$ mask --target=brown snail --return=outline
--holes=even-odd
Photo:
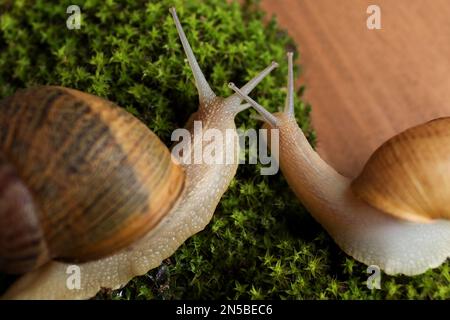
[[[120,288],[132,278],[160,265],[162,260],[170,256],[187,238],[200,231],[208,224],[221,197],[228,187],[237,170],[238,162],[223,164],[179,164],[173,161],[170,152],[156,136],[137,120],[108,101],[71,89],[56,87],[41,87],[20,92],[0,103],[0,146],[2,152],[0,178],[7,182],[6,189],[0,187],[0,201],[14,201],[0,209],[0,224],[2,228],[1,261],[6,270],[30,271],[13,284],[3,298],[36,299],[59,299],[88,298],[94,295],[102,288]],[[199,110],[192,115],[187,127],[193,136],[192,121],[201,121],[204,127],[222,130],[233,129],[237,138],[234,116],[250,105],[241,105],[242,98],[235,94],[227,98],[217,97],[211,89],[196,60],[173,7],[171,11],[199,93]],[[67,269],[75,261],[80,269],[80,288],[71,290],[66,285]],[[241,88],[248,94],[277,64],[273,63]],[[238,156],[239,144],[224,144],[225,151]],[[9,221],[15,219],[25,223],[23,227],[9,228]],[[29,244],[25,253],[18,253],[22,244]],[[13,210],[22,214],[18,218],[9,214]],[[24,240],[14,238],[12,234],[24,236]],[[49,259],[63,260],[44,263]],[[43,254],[33,254],[42,248]]]
[[[289,75],[285,110],[272,114],[231,83],[230,87],[257,110],[265,122],[266,128],[279,130],[279,158],[281,170],[295,193],[312,215],[330,234],[338,245],[348,254],[368,265],[377,265],[388,274],[398,274],[415,275],[440,265],[450,256],[450,182],[450,118],[442,118],[411,128],[388,140],[374,153],[365,166],[361,174],[354,181],[341,175],[319,157],[310,145],[296,122],[294,112],[294,87],[292,53],[288,53]]]
[[[184,171],[180,165],[171,160],[171,154],[165,146],[146,126],[124,110],[103,99],[68,88],[44,86],[19,91],[14,95],[0,102],[0,126],[9,130],[2,130],[0,164],[1,197],[0,218],[1,234],[0,256],[0,270],[9,273],[26,273],[53,259],[81,262],[101,258],[129,245],[152,229],[173,206],[182,191],[185,177]]]

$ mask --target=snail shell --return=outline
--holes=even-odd
[[[357,260],[368,265],[375,265],[388,274],[416,275],[441,265],[450,257],[450,219],[437,219],[430,221],[431,217],[446,217],[449,187],[449,142],[450,118],[442,118],[410,129],[398,135],[387,142],[375,153],[356,182],[340,174],[320,157],[311,146],[295,118],[293,100],[294,96],[293,61],[292,53],[288,53],[288,89],[284,111],[272,114],[232,84],[230,87],[257,110],[265,122],[264,128],[279,130],[280,168],[293,191],[315,219],[319,222],[343,251]],[[418,205],[415,200],[419,201],[422,196],[426,201],[424,205]],[[432,213],[426,216],[422,213],[429,208]],[[398,218],[402,213],[406,219]],[[394,214],[387,210],[401,213]],[[378,203],[373,199],[381,199]]]
[[[0,271],[12,273],[24,273],[37,267],[52,259],[67,261],[85,261],[103,257],[127,246],[154,228],[165,214],[171,209],[183,190],[185,176],[183,168],[174,162],[169,151],[159,138],[137,119],[111,102],[76,90],[60,87],[43,86],[19,91],[0,103]]]
[[[373,153],[360,174],[352,183],[353,192],[368,203],[382,211],[403,219],[421,222],[433,219],[450,219],[450,118],[440,118],[409,129],[395,136],[386,142]]]

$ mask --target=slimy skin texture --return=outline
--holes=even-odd
[[[420,274],[431,268],[439,267],[450,255],[450,220],[434,220],[430,222],[413,222],[397,218],[372,207],[354,195],[350,186],[351,180],[342,176],[322,160],[309,144],[303,133],[294,120],[281,113],[275,115],[279,121],[280,151],[280,167],[291,188],[317,221],[323,226],[335,241],[346,253],[367,265],[377,265],[388,274],[396,274],[415,275]]]
[[[229,164],[186,164],[182,163],[186,174],[185,187],[178,201],[171,210],[152,231],[130,246],[111,256],[98,260],[80,264],[81,289],[68,289],[67,282],[70,274],[66,273],[70,264],[53,261],[34,271],[23,276],[9,288],[3,297],[5,299],[84,299],[92,297],[102,288],[118,289],[128,283],[133,277],[145,274],[150,270],[160,265],[163,260],[171,256],[188,238],[204,229],[211,219],[221,197],[228,187],[236,172],[238,164],[237,160]],[[190,154],[194,153],[196,143],[208,144],[194,138],[192,124],[194,120],[202,122],[203,130],[210,128],[219,129],[225,137],[226,129],[233,129],[235,143],[225,143],[223,151],[235,155],[236,160],[239,151],[239,147],[234,119],[237,113],[245,109],[249,105],[241,105],[242,99],[235,94],[227,98],[215,97],[199,67],[179,22],[174,9],[171,9],[185,51],[194,76],[199,95],[200,104],[199,109],[191,118],[186,127],[191,133],[191,143]],[[277,65],[273,63],[242,87],[242,91],[248,93]]]
[[[209,222],[221,197],[228,187],[237,170],[237,164],[225,165],[192,165],[184,165],[186,172],[186,188],[179,202],[175,207],[163,220],[158,227],[128,248],[112,256],[96,261],[80,264],[81,276],[81,290],[69,290],[66,285],[68,275],[66,271],[70,264],[56,262],[52,262],[41,268],[24,276],[9,289],[4,298],[27,299],[85,299],[93,296],[103,287],[116,289],[122,286],[135,276],[142,275],[161,264],[163,260],[169,257],[191,236],[202,230]],[[226,122],[228,127],[234,127],[233,118],[228,118]]]
[[[315,152],[296,123],[293,106],[292,54],[288,54],[289,62],[288,90],[285,111],[271,114],[253,100],[231,84],[230,87],[257,110],[265,120],[265,128],[279,130],[279,158],[281,170],[290,186],[302,203],[312,215],[327,231],[342,250],[359,261],[369,265],[376,265],[389,274],[403,274],[411,276],[423,273],[428,269],[438,267],[450,256],[450,221],[438,219],[427,222],[413,222],[400,219],[377,209],[355,196],[351,188],[351,180],[339,174]]]

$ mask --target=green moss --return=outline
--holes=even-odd
[[[184,56],[174,25],[168,12],[169,6],[176,6],[188,37],[201,66],[215,91],[221,95],[230,95],[226,84],[231,80],[241,85],[274,60],[282,65],[257,87],[252,95],[262,104],[274,108],[284,103],[286,73],[285,50],[293,47],[292,40],[278,28],[275,19],[263,23],[263,15],[252,2],[241,7],[236,3],[229,5],[224,0],[164,1],[89,0],[81,4],[82,26],[80,30],[68,30],[65,26],[67,5],[79,2],[71,0],[49,5],[47,1],[1,0],[0,5],[0,99],[20,88],[40,84],[57,84],[93,93],[116,102],[138,117],[169,145],[172,130],[183,125],[191,113],[196,110],[198,101],[192,75]],[[160,267],[132,281],[123,289],[116,291],[103,291],[96,298],[131,299],[348,299],[450,298],[450,277],[448,264],[417,277],[389,277],[383,274],[381,290],[369,290],[366,286],[366,267],[345,255],[303,208],[290,190],[281,174],[261,177],[258,165],[241,165],[236,176],[217,209],[213,219],[205,230],[187,241],[177,252]],[[310,140],[314,141],[309,120],[309,106],[297,99],[296,106],[297,119]],[[246,111],[238,116],[237,123],[242,129],[260,125]],[[11,280],[2,276],[0,286]]]

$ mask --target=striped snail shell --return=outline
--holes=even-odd
[[[127,246],[151,230],[171,208],[179,197],[184,185],[185,175],[182,167],[173,161],[169,150],[143,123],[111,102],[98,97],[68,88],[48,86],[41,86],[19,91],[0,102],[0,271],[11,273],[24,273],[34,269],[53,259],[65,261],[85,261],[107,256]]]
[[[370,266],[375,265],[388,274],[417,275],[443,264],[450,256],[450,117],[440,118],[408,129],[391,138],[374,152],[361,173],[356,179],[352,180],[340,174],[320,157],[311,146],[295,120],[294,103],[293,53],[288,53],[288,92],[284,111],[273,114],[231,83],[230,87],[257,110],[265,122],[264,127],[279,130],[279,145],[280,167],[289,185],[302,203],[331,236],[341,249],[357,260]]]
[[[425,222],[435,219],[450,219],[450,117],[438,119],[410,128],[388,140],[372,154],[361,173],[352,183],[352,189],[355,194],[376,208],[402,219]]]

